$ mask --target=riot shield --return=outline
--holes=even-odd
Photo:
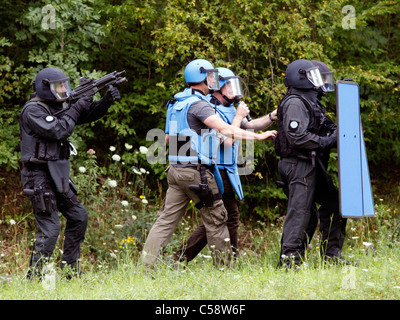
[[[350,81],[337,81],[337,113],[338,135],[338,158],[339,180],[339,190],[340,212],[343,218],[361,218],[365,216],[374,216],[374,208],[365,146],[360,115],[359,92],[359,87],[357,83]]]

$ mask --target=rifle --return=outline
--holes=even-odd
[[[96,80],[94,79],[82,77],[80,79],[80,85],[70,92],[69,103],[74,102],[81,98],[86,97],[91,97],[101,90],[106,87],[114,86],[118,86],[128,81],[125,77],[120,77],[126,72],[124,70],[120,72],[115,71],[106,75],[101,78]]]

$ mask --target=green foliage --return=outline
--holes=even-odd
[[[108,115],[95,123],[77,127],[73,139],[80,150],[95,149],[100,173],[106,174],[109,145],[123,151],[125,143],[132,145],[134,150],[143,145],[148,146],[145,140],[146,134],[152,128],[164,128],[167,100],[184,88],[183,68],[193,58],[207,58],[216,66],[229,67],[241,76],[245,93],[244,101],[249,105],[253,119],[276,108],[285,90],[282,80],[286,67],[291,61],[301,58],[322,60],[334,70],[336,79],[351,77],[360,84],[362,119],[372,179],[378,182],[392,175],[399,176],[400,151],[398,106],[400,102],[399,82],[400,20],[400,8],[396,0],[382,0],[375,3],[357,0],[351,3],[356,12],[355,29],[344,29],[342,23],[347,13],[342,11],[347,2],[343,0],[324,1],[302,0],[249,1],[243,0],[148,1],[140,0],[114,1],[72,0],[66,1],[56,0],[51,3],[55,11],[55,28],[43,28],[42,23],[48,17],[49,11],[43,9],[48,1],[6,1],[7,12],[2,10],[0,42],[0,167],[10,171],[18,168],[18,114],[30,92],[30,84],[38,70],[47,66],[58,66],[66,72],[76,87],[80,76],[98,77],[113,70],[126,70],[128,81],[121,89],[122,100],[111,107]],[[257,143],[254,173],[243,178],[247,202],[242,204],[245,217],[255,214],[272,219],[282,214],[285,206],[283,192],[275,187],[274,181],[279,179],[276,168],[277,160],[270,142]],[[162,189],[163,165],[149,166],[145,169],[152,173],[145,182],[152,191]],[[330,115],[335,119],[335,94],[327,94],[326,103]],[[134,166],[134,157],[126,153],[124,160],[127,166]],[[331,160],[330,173],[337,172],[334,153]]]

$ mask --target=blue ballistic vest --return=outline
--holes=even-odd
[[[189,88],[174,96],[175,102],[168,107],[167,116],[166,130],[169,135],[169,155],[168,159],[171,164],[177,163],[182,164],[201,164],[213,167],[213,173],[221,193],[223,193],[223,186],[222,179],[216,166],[216,161],[218,156],[220,140],[217,136],[217,132],[213,129],[203,129],[200,136],[194,130],[190,129],[187,119],[188,112],[191,106],[198,101],[203,100],[209,103],[205,96],[198,93],[193,94],[193,90]]]
[[[237,160],[239,151],[239,141],[235,140],[232,146],[226,146],[222,143],[220,146],[219,154],[217,158],[217,164],[219,169],[226,171],[231,184],[237,195],[240,201],[244,198],[242,186],[238,172]],[[234,118],[236,113],[236,109],[232,104],[226,107],[221,104],[216,106],[217,112],[224,121],[229,124],[232,124]]]

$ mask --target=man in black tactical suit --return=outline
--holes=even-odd
[[[69,78],[58,68],[50,67],[42,70],[37,74],[34,84],[35,96],[25,104],[20,115],[21,155],[21,160],[23,164],[21,175],[24,192],[31,200],[36,221],[37,229],[36,239],[31,257],[28,278],[41,277],[43,265],[50,259],[60,232],[60,223],[58,215],[59,210],[67,220],[61,268],[68,265],[72,271],[70,275],[77,274],[78,270],[77,260],[80,256],[80,244],[83,242],[87,226],[88,216],[86,209],[77,199],[76,190],[69,178],[69,159],[71,148],[68,138],[73,132],[75,125],[91,122],[97,120],[106,114],[113,101],[121,98],[118,89],[114,87],[110,87],[104,96],[96,102],[91,102],[90,98],[80,99],[69,106],[65,101],[69,98],[70,91]]]
[[[305,249],[315,230],[318,220],[316,203],[322,204],[319,211],[320,229],[322,236],[322,250],[323,257],[339,261],[344,261],[340,254],[343,243],[346,219],[341,218],[338,208],[338,193],[327,173],[327,157],[330,149],[336,147],[337,141],[337,135],[336,126],[324,115],[324,109],[319,100],[326,89],[318,66],[309,61],[301,59],[293,62],[289,65],[286,71],[284,82],[288,89],[278,108],[278,135],[275,141],[275,149],[280,158],[278,170],[283,180],[288,198],[288,207],[282,235],[279,265],[298,266],[301,262]]]

